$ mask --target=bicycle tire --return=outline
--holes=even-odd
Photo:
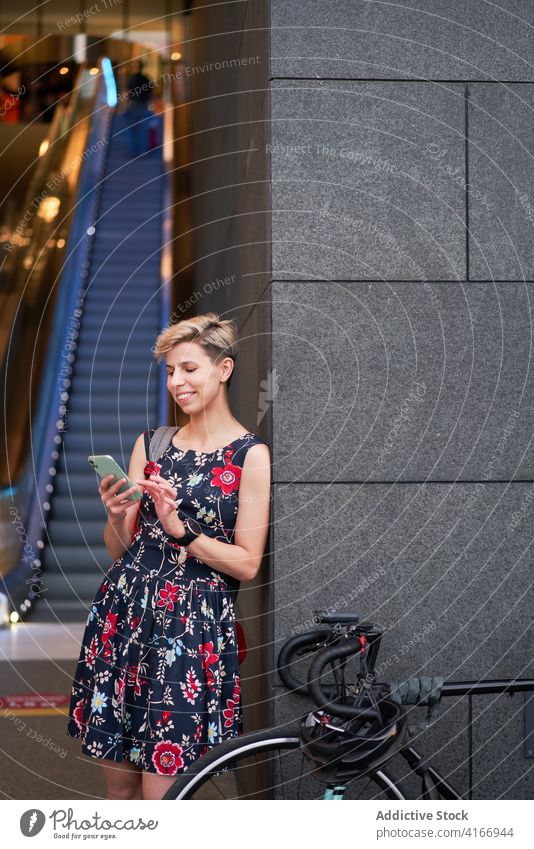
[[[279,729],[264,729],[235,737],[217,745],[189,766],[185,772],[181,773],[162,798],[166,800],[189,800],[210,798],[243,799],[274,798],[264,793],[286,790],[286,785],[282,772],[273,787],[261,786],[253,792],[234,793],[234,788],[239,782],[239,775],[231,775],[231,769],[258,766],[267,769],[273,765],[263,759],[257,763],[252,760],[258,756],[275,755],[282,753],[293,753],[306,767],[306,773],[299,776],[299,788],[303,777],[307,779],[308,794],[310,784],[316,788],[316,794],[303,797],[321,799],[327,786],[312,775],[313,765],[305,755],[296,751],[300,749],[299,728],[293,724]],[[367,788],[371,787],[371,795],[355,798],[401,800],[409,798],[402,784],[383,768],[364,776],[345,782],[350,791],[346,791],[345,798],[354,798],[355,782],[365,782]],[[294,799],[294,788],[288,798]],[[379,793],[372,793],[375,786]],[[253,762],[246,765],[247,758]],[[221,789],[229,791],[227,796]],[[229,786],[233,777],[233,787]],[[297,779],[291,778],[291,784]]]

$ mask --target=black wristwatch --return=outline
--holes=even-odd
[[[181,546],[187,546],[203,532],[201,526],[195,519],[180,516],[179,510],[177,512],[179,517],[182,521],[186,529],[186,533],[181,537],[176,539]]]

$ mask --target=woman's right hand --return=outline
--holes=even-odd
[[[118,491],[125,482],[125,478],[115,479],[115,475],[110,474],[102,478],[99,483],[99,490],[102,501],[107,511],[109,520],[114,524],[123,520],[127,514],[127,507],[134,503],[127,499],[128,494],[135,492],[139,488],[135,485],[128,489],[124,492],[120,493]],[[124,505],[126,499],[126,508],[125,509]]]

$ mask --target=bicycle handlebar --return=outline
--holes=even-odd
[[[357,614],[350,612],[340,612],[328,613],[325,611],[315,610],[313,618],[317,624],[341,624],[354,625],[358,624],[360,618]]]
[[[298,635],[287,640],[280,651],[278,658],[277,667],[279,675],[287,689],[305,695],[309,695],[308,686],[304,683],[297,680],[292,673],[290,665],[294,655],[298,649],[304,648],[308,646],[311,649],[324,641],[325,637],[329,635],[329,631],[323,629]],[[335,695],[335,688],[331,687],[332,695]]]
[[[329,663],[355,653],[360,650],[360,646],[355,640],[348,637],[339,643],[320,652],[311,664],[308,673],[308,687],[310,695],[321,709],[327,708],[332,714],[351,719],[355,718],[369,720],[381,719],[380,715],[375,708],[366,708],[339,703],[325,698],[326,694],[320,680],[325,666]]]
[[[334,661],[357,653],[360,647],[356,643],[359,634],[366,635],[371,646],[371,632],[373,637],[382,632],[382,628],[367,622],[361,623],[357,614],[348,612],[329,613],[317,610],[314,614],[314,619],[318,624],[333,625],[349,625],[356,626],[356,633],[335,638],[335,644],[321,649],[309,667],[307,685],[299,681],[294,677],[290,667],[292,657],[298,650],[307,647],[312,651],[318,651],[335,633],[334,629],[325,629],[307,632],[288,639],[279,652],[277,668],[281,679],[288,690],[304,695],[310,695],[320,708],[328,708],[331,713],[347,718],[376,719],[379,715],[375,709],[338,703],[335,698],[340,693],[337,685],[322,684],[320,680],[326,665]],[[510,679],[463,681],[454,682],[436,678],[436,696],[466,696],[496,693],[534,692],[534,679]],[[428,704],[427,699],[420,702],[419,698],[409,704]],[[394,682],[398,686],[404,682]]]

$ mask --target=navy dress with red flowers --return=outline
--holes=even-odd
[[[116,761],[126,759],[146,771],[164,775],[176,775],[213,746],[243,732],[234,602],[240,585],[237,579],[209,567],[165,533],[157,516],[151,496],[146,491],[140,504],[131,545],[109,568],[96,594],[88,616],[72,688],[67,734],[82,739],[82,753],[98,758]],[[172,441],[158,462],[145,465],[145,479],[154,471],[170,481],[176,489],[179,511],[199,521],[205,534],[231,545],[237,516],[240,477],[248,448],[265,440],[249,432],[223,448],[210,453],[177,449]]]

